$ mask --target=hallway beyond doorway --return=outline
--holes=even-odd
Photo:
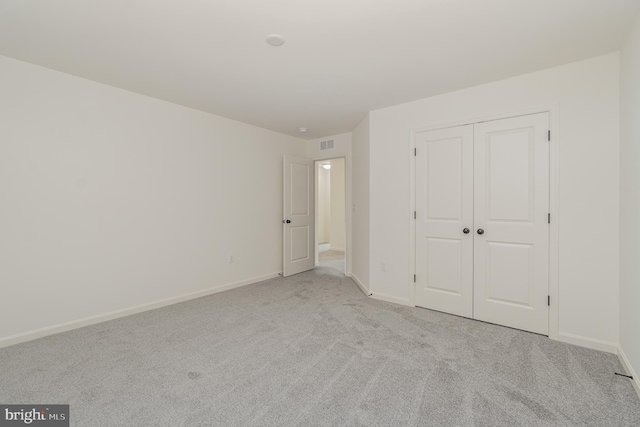
[[[330,268],[339,271],[343,276],[345,273],[345,253],[340,251],[331,250],[327,250],[319,253],[319,266],[324,267]]]

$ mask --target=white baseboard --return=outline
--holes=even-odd
[[[625,370],[627,374],[633,377],[633,380],[630,380],[632,383],[635,390],[640,398],[640,379],[633,368],[625,354],[622,348],[618,345],[618,357]]]
[[[345,248],[330,247],[329,250],[333,251],[344,252],[345,252]]]
[[[0,339],[0,348],[9,346],[55,334],[115,319],[174,304],[233,289],[278,277],[282,273],[273,273],[212,288],[139,305],[77,320],[63,323],[39,329],[6,337]]]
[[[558,335],[558,341],[580,346],[597,350],[615,354],[618,354],[618,344],[616,343],[590,338],[568,333],[560,332]]]
[[[368,289],[355,275],[351,274],[349,276],[358,286],[366,296],[371,296],[371,294]]]
[[[376,293],[372,293],[370,296],[371,298],[383,301],[402,305],[412,307],[414,307],[414,305],[410,303],[409,299],[401,298],[400,298],[393,296],[382,294]]]

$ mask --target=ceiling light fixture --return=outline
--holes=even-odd
[[[283,36],[278,34],[271,34],[266,37],[266,42],[272,46],[277,47],[282,46],[285,42],[285,40]]]
[[[322,164],[322,167],[327,170],[331,169],[331,164],[329,163],[325,164]]]
[[[300,133],[305,133],[309,130],[305,127],[300,127],[299,130]]]

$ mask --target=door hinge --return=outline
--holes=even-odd
[[[417,277],[416,279],[416,274],[414,274],[413,279],[413,280],[415,284]]]
[[[550,295],[548,295],[548,306],[550,306]]]
[[[414,219],[417,219],[417,211],[414,211]]]
[[[417,148],[414,148],[414,156],[417,156]]]
[[[549,129],[548,134],[548,141],[551,141],[551,132]]]
[[[550,220],[551,218],[550,213],[548,213],[548,222],[550,225]]]

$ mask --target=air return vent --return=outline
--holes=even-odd
[[[324,140],[320,142],[320,150],[326,150],[333,149],[334,147],[334,140]]]

